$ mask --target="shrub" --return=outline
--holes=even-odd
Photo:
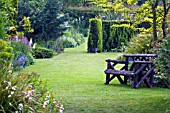
[[[107,50],[110,51],[115,49],[119,49],[120,51],[124,51],[124,46],[127,46],[127,44],[130,40],[131,38],[137,34],[137,30],[131,26],[127,24],[124,24],[120,25],[112,25],[110,31],[110,36],[107,43],[108,44],[110,48]]]
[[[158,54],[158,57],[156,61],[156,62],[157,72],[158,70],[156,77],[156,85],[160,87],[163,87],[170,88],[170,36],[166,39],[164,39],[161,43],[160,42],[157,50]]]
[[[47,48],[52,50],[55,51],[56,51],[57,46],[58,42],[56,41],[50,40],[48,41],[47,42],[47,47],[46,45]]]
[[[22,73],[18,74],[12,74],[11,67],[11,63],[13,56],[12,48],[8,46],[7,42],[4,41],[0,39],[0,99],[0,112],[7,113],[32,113],[30,112],[39,113],[41,112],[46,113],[52,113],[60,111],[63,111],[63,106],[61,105],[61,101],[56,102],[55,98],[51,94],[47,89],[47,85],[44,83],[39,79],[39,75],[35,73],[27,74]]]
[[[63,43],[64,48],[72,48],[77,46],[78,45],[74,38],[72,37],[70,37],[62,36],[61,39]]]
[[[63,36],[59,38],[62,40],[64,48],[65,47],[66,48],[70,48],[75,47],[81,44],[85,41],[83,35],[78,32],[78,31],[73,28],[70,29],[65,31]]]
[[[125,51],[127,53],[135,54],[136,53],[142,53],[140,54],[145,53],[150,53],[151,48],[153,48],[153,40],[152,35],[142,35],[140,34],[136,36],[131,39]]]
[[[89,33],[88,42],[88,51],[89,53],[91,49],[97,49],[98,52],[102,52],[103,43],[102,45],[103,41],[102,30],[102,23],[101,19],[93,18],[94,19],[90,19],[90,28],[88,29],[90,29]]]
[[[5,17],[3,13],[1,11],[0,14],[0,38],[4,38],[6,36],[6,32],[4,28],[6,24],[5,22],[5,18],[3,17]]]
[[[47,46],[45,46],[49,49],[55,51],[53,52],[61,53],[62,50],[64,53],[64,49],[63,42],[60,38],[55,41],[49,40],[51,41],[47,41]]]
[[[123,48],[119,47],[118,50],[116,47],[115,49],[110,47],[114,45],[111,44],[110,46],[109,41],[112,39],[110,38],[111,32],[111,26],[114,25],[118,25],[116,26],[124,24],[130,24],[130,21],[124,20],[118,20],[114,21],[110,20],[103,20],[102,22],[103,36],[103,51],[110,51],[114,49],[116,51],[118,51],[119,48],[121,52],[122,50],[121,49]],[[121,44],[122,46],[125,45],[124,42]]]
[[[4,74],[3,79],[1,76],[0,83],[1,86],[0,91],[0,99],[1,97],[0,106],[0,111],[5,113],[10,112],[21,112],[25,113],[32,112],[37,113],[41,112],[45,113],[56,112],[60,109],[63,110],[63,108],[61,104],[61,101],[57,102],[56,101],[52,95],[48,92],[46,84],[45,84],[40,80],[39,79],[39,75],[35,73],[27,74],[20,73],[20,74],[15,75],[9,74],[8,73],[6,77]]]
[[[13,48],[9,47],[7,42],[2,40],[1,38],[0,41],[0,81],[2,76],[3,77],[7,72],[8,74],[8,72],[11,68],[12,64],[11,66],[11,62],[13,57],[12,51],[13,53]]]
[[[26,68],[25,67],[30,65],[34,63],[34,59],[32,55],[32,53],[30,49],[26,43],[21,41],[18,42],[12,41],[10,44],[11,47],[13,47],[13,51],[14,57],[12,60],[13,68],[15,70],[21,70],[22,68]]]
[[[35,58],[52,58],[53,56],[53,51],[49,49],[43,47],[37,46],[34,50],[34,54]]]
[[[83,43],[85,41],[83,35],[78,33],[76,33],[73,37],[77,43],[79,45]]]

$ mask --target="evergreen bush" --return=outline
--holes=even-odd
[[[134,54],[139,53],[141,54],[144,53],[142,54],[153,53],[149,50],[151,50],[152,47],[153,49],[153,39],[152,35],[148,34],[149,35],[142,35],[140,34],[132,38],[131,39],[127,47],[126,48],[125,53]]]
[[[90,29],[89,33],[88,42],[88,52],[92,52],[89,50],[96,49],[97,49],[98,52],[102,52],[103,44],[101,43],[103,43],[102,28],[102,23],[101,19],[93,18],[94,19],[90,19],[90,28],[88,29]]]
[[[161,87],[170,88],[170,36],[166,39],[164,39],[161,43],[160,42],[157,50],[158,52],[158,57],[156,61],[156,63],[157,71],[158,71],[156,76],[156,80],[155,82],[157,86]]]
[[[127,24],[123,24],[121,25],[112,25],[110,31],[110,36],[106,45],[109,45],[110,49],[109,47],[108,51],[120,51],[120,52],[125,50],[125,45],[126,47],[131,38],[137,34],[137,32],[136,28],[133,27]]]
[[[11,62],[14,55],[12,54],[13,50],[13,48],[9,47],[7,42],[1,39],[0,40],[0,81],[2,76],[3,77],[7,72],[8,74],[8,72],[12,67],[12,63]]]
[[[0,38],[4,38],[6,36],[5,25],[6,27],[5,20],[4,16],[2,12],[0,12]]]
[[[34,50],[34,57],[37,58],[52,58],[53,56],[53,51],[44,47],[37,46]]]
[[[138,33],[136,29],[130,26],[131,25],[130,21],[126,20],[113,20],[115,21],[109,20],[104,20],[102,21],[103,37],[103,51],[117,51],[121,52],[125,50],[125,45],[126,47],[127,43],[132,36]],[[117,33],[119,34],[114,34]],[[116,31],[117,30],[119,31]]]

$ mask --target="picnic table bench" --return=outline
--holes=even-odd
[[[124,54],[125,60],[116,60],[108,59],[106,60],[107,64],[107,69],[104,71],[106,75],[106,79],[105,84],[110,84],[108,83],[116,77],[118,77],[117,78],[121,84],[127,84],[128,80],[131,82],[132,82],[132,86],[133,88],[137,88],[144,82],[147,86],[149,88],[153,87],[153,80],[155,65],[154,67],[153,60],[158,56],[155,54]],[[123,67],[121,69],[117,70],[116,71],[115,66],[118,64],[123,64]],[[123,76],[124,78],[120,77]]]

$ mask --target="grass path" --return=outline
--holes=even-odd
[[[145,86],[139,87],[139,89],[132,89],[130,85],[123,85],[119,84],[117,80],[112,81],[109,85],[104,85],[105,76],[104,71],[106,67],[105,59],[111,58],[115,58],[121,53],[110,53],[88,54],[86,51],[86,43],[76,48],[70,48],[65,50],[65,53],[63,53],[50,59],[37,59],[34,65],[30,66],[23,70],[25,72],[29,72],[29,73],[34,71],[41,75],[41,79],[46,80],[49,85],[54,93],[57,99],[63,98],[63,104],[65,108],[65,113],[166,113],[170,113],[170,101],[170,89],[152,88],[150,89]]]

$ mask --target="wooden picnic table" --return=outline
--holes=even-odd
[[[158,56],[155,54],[124,54],[125,60],[114,60],[108,59],[106,60],[107,64],[107,69],[104,71],[106,75],[106,80],[105,84],[109,84],[110,81],[116,77],[117,77],[121,84],[127,84],[128,80],[132,82],[132,86],[133,88],[137,88],[144,82],[149,88],[153,86],[153,78],[155,66],[154,67],[153,60]],[[115,69],[115,66],[118,64],[124,64],[122,68],[118,70]],[[124,80],[122,77],[120,76],[124,76]],[[113,76],[110,76],[111,75]]]

